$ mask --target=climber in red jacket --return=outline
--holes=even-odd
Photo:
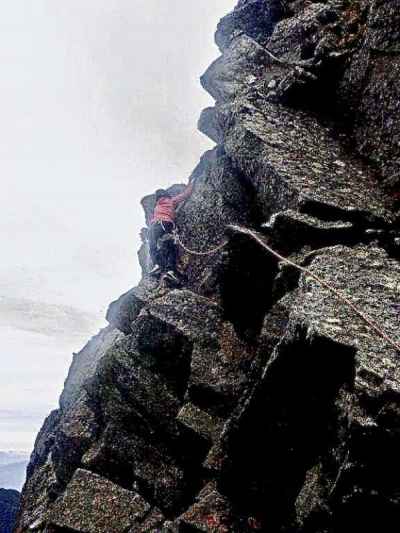
[[[177,253],[176,246],[172,238],[163,238],[172,233],[175,227],[176,207],[190,196],[193,190],[193,183],[190,183],[184,192],[176,196],[172,196],[168,191],[162,189],[156,190],[156,203],[153,216],[150,222],[149,235],[149,241],[150,255],[154,266],[149,275],[154,275],[165,271],[168,277],[177,282],[179,281],[176,272]]]

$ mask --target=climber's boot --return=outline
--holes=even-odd
[[[161,267],[159,265],[155,264],[153,268],[149,271],[149,275],[152,276],[156,276],[160,274],[161,272]]]
[[[169,270],[166,274],[166,278],[176,283],[180,283],[180,281],[176,274],[173,270]]]

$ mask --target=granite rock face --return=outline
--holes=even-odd
[[[140,283],[110,305],[107,315],[109,325],[75,357],[57,410],[49,416],[37,438],[28,471],[16,532],[21,533],[195,532],[338,533],[367,530],[388,531],[400,518],[399,476],[400,352],[399,345],[400,257],[397,203],[399,150],[398,85],[399,6],[397,0],[322,1],[242,0],[219,24],[215,38],[222,54],[202,77],[202,85],[215,98],[215,106],[202,112],[198,127],[217,144],[204,155],[188,180],[194,182],[194,193],[178,211],[180,288],[172,288],[147,276],[150,266],[145,227],[139,258],[143,273]],[[146,223],[150,220],[155,198],[153,193],[142,200]],[[269,252],[268,247],[300,266],[300,270]],[[170,187],[173,194],[181,192],[183,184]]]
[[[65,386],[60,398],[60,404],[62,408],[66,409],[73,404],[80,394],[83,383],[94,373],[98,362],[117,339],[122,336],[119,329],[108,326],[101,331],[87,343],[87,344],[78,354],[74,354],[74,358],[69,371]]]
[[[338,85],[338,93],[341,106],[351,116],[354,139],[359,152],[372,160],[384,178],[389,189],[397,191],[400,160],[399,159],[399,146],[400,126],[396,116],[399,112],[400,102],[399,74],[400,70],[400,54],[399,41],[400,13],[398,0],[377,0],[373,2],[358,2],[348,8],[349,22],[359,34],[356,49]]]

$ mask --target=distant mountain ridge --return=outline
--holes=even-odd
[[[10,490],[0,489],[0,533],[12,533],[15,523],[19,505],[20,493],[14,490]]]

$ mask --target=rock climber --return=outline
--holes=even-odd
[[[167,191],[163,189],[156,190],[156,203],[148,234],[150,254],[153,264],[153,268],[148,274],[155,275],[165,272],[167,277],[176,282],[180,282],[177,276],[177,252],[176,245],[172,237],[172,234],[175,227],[176,207],[188,198],[192,193],[194,187],[193,182],[186,187],[184,192],[176,196],[173,196]]]

